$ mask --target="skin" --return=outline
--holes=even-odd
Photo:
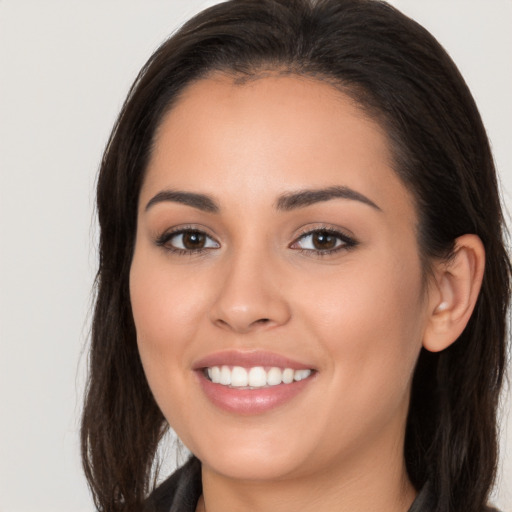
[[[239,86],[228,76],[216,75],[190,85],[161,123],[140,195],[136,243],[130,277],[130,291],[141,359],[152,391],[167,420],[184,443],[202,462],[204,493],[197,510],[220,511],[407,511],[416,493],[406,475],[402,450],[412,374],[421,346],[448,326],[452,294],[440,313],[445,321],[431,337],[433,312],[452,285],[445,273],[439,283],[425,287],[416,238],[417,215],[412,197],[393,170],[387,140],[379,125],[364,115],[351,100],[326,83],[292,76],[268,76]],[[309,385],[288,403],[261,414],[245,416],[220,410],[205,397],[193,368],[195,360],[225,349],[271,351],[302,362],[317,370]],[[276,210],[278,197],[304,189],[333,187],[348,187],[370,199],[378,208],[353,199],[335,198],[287,211]],[[185,226],[208,234],[206,250],[183,254],[172,252],[182,240],[178,235],[161,245],[156,242],[162,234]],[[220,208],[216,213],[172,201],[160,201],[147,208],[147,203],[159,193],[170,189],[209,195]],[[349,235],[358,243],[333,253],[316,250],[304,233],[327,228]],[[474,258],[468,257],[465,268],[475,268]],[[443,341],[432,349],[443,349]]]

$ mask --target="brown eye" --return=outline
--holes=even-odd
[[[195,250],[204,248],[206,242],[206,238],[205,234],[197,231],[191,231],[182,234],[182,243],[183,247],[187,250]]]
[[[319,254],[327,254],[336,252],[338,250],[351,248],[357,245],[356,241],[342,233],[334,230],[322,229],[317,229],[304,234],[291,245],[291,249],[299,249],[308,252]]]
[[[207,249],[212,249],[219,248],[220,244],[202,231],[190,229],[184,229],[184,230],[167,233],[163,235],[156,241],[157,245],[162,246],[172,252],[183,253],[187,253],[200,252]]]
[[[312,243],[315,249],[320,250],[329,250],[335,248],[339,239],[334,235],[328,232],[324,231],[318,231],[312,234]]]

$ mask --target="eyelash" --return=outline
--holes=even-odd
[[[358,245],[357,241],[338,230],[328,227],[321,226],[314,229],[309,229],[300,234],[292,243],[289,247],[309,256],[322,257],[328,256],[341,251],[352,249]],[[161,247],[170,252],[177,255],[202,255],[212,249],[220,248],[220,244],[204,231],[192,226],[181,227],[175,230],[167,231],[158,237],[155,242],[157,246]],[[217,247],[206,247],[195,249],[183,249],[170,245],[171,240],[178,235],[190,234],[195,233],[203,236],[217,244]],[[333,248],[324,250],[306,249],[294,246],[306,238],[318,233],[322,233],[334,237],[341,243]]]
[[[290,246],[296,250],[309,256],[320,257],[324,257],[343,251],[347,251],[356,247],[358,243],[355,239],[336,229],[325,226],[320,226],[313,229],[308,229],[301,233]],[[323,250],[296,248],[292,247],[297,244],[300,240],[304,240],[308,237],[320,233],[335,237],[341,243],[338,245],[331,249]]]
[[[187,234],[196,233],[200,235],[204,235],[207,239],[212,240],[219,246],[221,245],[204,231],[192,226],[184,226],[170,231],[166,231],[156,239],[156,245],[161,247],[170,252],[177,255],[201,255],[212,249],[214,247],[207,247],[196,249],[183,249],[169,245],[172,239],[177,236]]]

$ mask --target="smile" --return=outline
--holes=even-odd
[[[214,384],[218,384],[232,388],[249,389],[258,389],[301,381],[309,377],[312,373],[312,369],[299,369],[272,367],[266,368],[262,366],[257,366],[246,368],[239,366],[233,366],[223,365],[209,367],[204,369],[204,374],[206,378]]]
[[[262,414],[296,401],[303,397],[310,396],[307,389],[315,389],[315,383],[318,379],[319,369],[309,362],[292,359],[283,355],[261,350],[251,351],[226,350],[207,355],[192,363],[192,369],[197,377],[197,381],[205,397],[214,407],[233,414],[247,416]]]

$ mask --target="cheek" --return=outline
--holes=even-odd
[[[138,337],[140,343],[154,345],[154,349],[165,349],[169,344],[176,345],[177,338],[173,333],[179,333],[179,338],[191,335],[195,325],[194,321],[201,307],[201,288],[193,278],[188,279],[179,267],[173,268],[165,262],[148,256],[142,247],[135,252],[130,272],[130,294],[132,309]]]
[[[420,264],[413,259],[411,264],[404,265],[402,259],[387,258],[354,271],[355,266],[351,266],[350,272],[341,272],[336,278],[311,284],[302,306],[303,316],[309,319],[309,329],[314,330],[329,354],[338,377],[346,382],[359,383],[359,390],[380,393],[386,388],[392,393],[402,394],[407,391],[417,356],[420,351],[425,319]]]
[[[354,441],[354,447],[368,437],[377,436],[389,424],[400,430],[407,414],[411,381],[416,361],[420,350],[423,328],[420,272],[400,272],[400,265],[388,265],[370,270],[357,276],[351,273],[338,281],[344,285],[323,289],[322,299],[311,303],[307,308],[314,308],[316,314],[312,321],[319,330],[317,334],[330,358],[332,375],[325,401],[335,405],[325,411],[324,424],[332,425],[334,437],[342,431]],[[360,437],[362,431],[366,436]]]
[[[193,278],[187,279],[179,268],[171,269],[163,262],[147,257],[143,248],[136,248],[130,273],[130,295],[139,351],[141,359],[148,382],[157,402],[165,410],[175,407],[168,401],[180,401],[180,397],[187,397],[185,377],[187,373],[182,371],[193,360],[190,341],[197,331],[202,303],[201,288]],[[169,394],[170,388],[178,392]]]

